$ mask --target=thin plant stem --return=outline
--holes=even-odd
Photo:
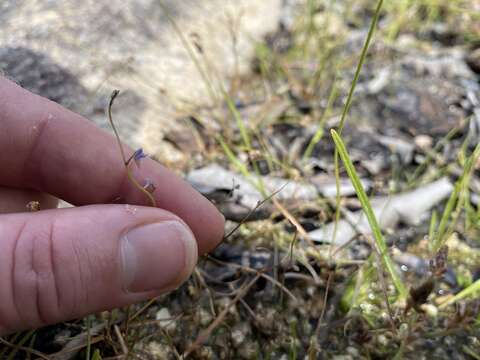
[[[139,183],[134,177],[129,167],[130,164],[133,157],[132,155],[127,161],[121,140],[113,120],[112,114],[112,110],[113,104],[115,100],[119,93],[119,90],[114,90],[111,95],[110,100],[108,107],[108,119],[111,126],[114,132],[117,143],[119,148],[129,181],[140,191],[147,197],[152,207],[156,207],[156,203],[155,199],[152,194]]]
[[[252,280],[243,286],[235,297],[229,303],[208,327],[208,328],[201,332],[191,346],[187,349],[183,355],[183,359],[187,357],[203,343],[208,338],[215,328],[219,326],[226,316],[231,307],[236,304],[239,300],[245,296],[250,289],[258,280],[262,276],[259,272]]]

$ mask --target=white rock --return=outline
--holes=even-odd
[[[239,324],[234,326],[231,333],[233,345],[238,348],[241,344],[243,344],[249,331],[250,331],[248,323],[241,323]]]
[[[160,327],[161,327],[169,331],[174,331],[176,328],[176,323],[170,312],[168,308],[164,307],[165,308],[161,308],[156,314],[155,317],[159,322]]]

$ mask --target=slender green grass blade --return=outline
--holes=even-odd
[[[31,349],[33,349],[35,344],[36,338],[36,333],[34,333],[31,338],[28,346]],[[27,360],[29,360],[33,357],[31,357],[31,353],[27,353]]]
[[[371,228],[378,250],[386,268],[391,277],[394,284],[398,292],[402,298],[406,298],[408,293],[406,288],[398,275],[394,264],[388,253],[388,248],[368,198],[352,163],[342,139],[336,131],[332,129],[331,134],[339,154],[345,166],[346,170],[358,197]]]
[[[228,145],[220,135],[216,137],[228,159],[239,172],[254,186],[260,191],[263,196],[267,196],[266,190],[261,178],[259,177],[256,179],[254,178],[248,169],[235,155]]]
[[[229,109],[229,110],[234,118],[238,128],[239,129],[242,140],[247,151],[251,150],[251,142],[249,134],[247,130],[239,112],[235,104],[231,98],[223,88],[222,91],[225,100]]]
[[[85,357],[86,360],[90,360],[91,356],[91,320],[90,316],[87,316],[86,320],[87,332],[87,343]]]
[[[363,47],[361,53],[360,57],[352,83],[347,98],[345,105],[343,109],[339,126],[338,131],[340,135],[343,130],[344,124],[353,99],[353,95],[360,75],[361,70],[365,61],[369,46],[380,15],[380,11],[383,4],[383,0],[379,0],[372,20],[370,25],[368,34]]]
[[[237,170],[241,172],[245,177],[249,178],[250,174],[247,168],[244,164],[240,162],[227,144],[221,135],[217,135],[217,140],[220,144],[224,152],[229,160],[234,166]]]
[[[33,330],[29,331],[22,336],[16,345],[16,348],[14,348],[7,358],[7,360],[11,360],[15,359],[15,357],[19,349],[20,348],[34,335],[35,331],[36,330]]]
[[[480,354],[474,350],[463,344],[462,349],[466,354],[470,355],[473,359],[478,360],[480,360]]]
[[[14,344],[17,340],[20,337],[21,333],[17,332],[9,338],[9,341]],[[7,353],[10,348],[5,346],[5,348],[4,346],[1,352],[0,350],[0,359],[4,359],[5,358]]]
[[[434,246],[434,242],[435,238],[436,230],[438,223],[438,215],[436,211],[433,211],[432,214],[430,221],[429,230],[428,241],[429,239],[429,246],[430,250],[433,250]]]
[[[369,29],[364,45],[361,52],[360,57],[350,89],[347,98],[345,105],[344,105],[338,130],[339,134],[341,134],[343,130],[347,115],[351,105],[354,93],[360,74],[362,68],[365,61],[369,46],[380,15],[380,12],[383,4],[383,0],[379,0],[372,20]],[[335,220],[334,237],[332,241],[332,245],[329,252],[331,253],[331,250],[335,242],[337,231],[337,225],[340,218],[340,182],[338,150],[339,149],[335,148],[334,157],[336,188],[336,207]]]
[[[475,294],[480,294],[480,280],[478,280],[457,294],[452,298],[445,302],[440,305],[439,308],[442,309],[458,301],[466,298]]]
[[[460,200],[469,201],[462,194],[467,190],[470,180],[471,174],[474,169],[474,165],[480,157],[480,143],[475,148],[471,156],[466,159],[462,174],[455,184],[454,189],[448,201],[444,211],[437,230],[433,247],[434,252],[438,251],[444,244],[447,239],[449,234],[453,231],[453,227],[458,217],[464,202]],[[453,215],[456,208],[455,216],[451,216]],[[453,217],[452,221],[449,220]]]
[[[323,138],[324,132],[324,128],[325,122],[333,106],[333,104],[338,94],[338,90],[335,76],[330,94],[328,99],[326,108],[325,109],[319,122],[319,127],[309,143],[303,155],[303,161],[311,157],[314,148],[317,143]]]

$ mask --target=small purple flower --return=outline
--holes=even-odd
[[[133,158],[138,167],[140,167],[140,160],[147,157],[148,156],[144,153],[142,148],[140,148],[136,150],[133,155]]]

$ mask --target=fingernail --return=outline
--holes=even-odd
[[[197,260],[197,246],[195,238],[189,228],[181,222],[175,221],[165,221],[141,226],[133,229],[122,237],[120,250],[123,280],[125,289],[130,292],[165,291],[179,286],[192,272]]]

